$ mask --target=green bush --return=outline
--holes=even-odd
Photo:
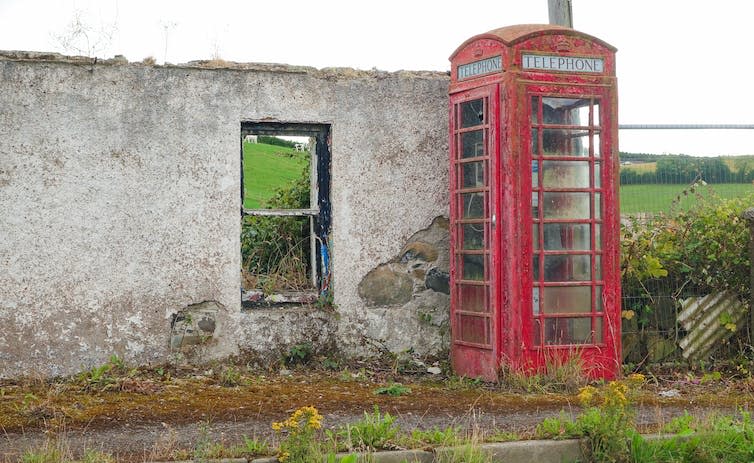
[[[241,240],[242,264],[246,272],[255,279],[253,285],[267,293],[288,289],[302,289],[310,285],[308,274],[310,262],[309,242],[310,230],[308,217],[283,217],[245,216],[242,223]],[[302,170],[298,179],[285,188],[278,189],[269,202],[270,209],[298,209],[310,207],[309,165]]]
[[[651,297],[660,293],[676,298],[725,290],[734,291],[743,301],[749,297],[749,261],[748,252],[749,234],[748,225],[741,216],[743,211],[754,204],[754,195],[730,199],[722,199],[714,195],[708,197],[700,195],[697,199],[697,206],[688,210],[677,210],[667,214],[661,214],[644,222],[635,219],[627,226],[622,226],[621,263],[623,294],[630,297]],[[640,312],[648,308],[638,305],[625,308]],[[682,194],[695,194],[696,186],[692,186]]]

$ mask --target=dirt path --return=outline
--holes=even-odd
[[[419,380],[409,384],[411,393],[397,397],[374,395],[379,382],[345,380],[322,374],[303,374],[289,377],[256,378],[241,387],[224,387],[207,378],[191,378],[159,383],[144,379],[142,384],[102,392],[82,391],[77,387],[46,386],[33,387],[6,385],[0,401],[0,423],[5,431],[0,438],[0,461],[15,461],[27,449],[38,449],[46,445],[66,445],[75,455],[88,448],[113,454],[119,461],[134,462],[163,458],[177,449],[191,449],[201,442],[221,442],[228,446],[242,443],[245,436],[274,441],[270,423],[281,420],[301,405],[315,405],[324,417],[324,425],[331,429],[359,420],[375,406],[397,418],[396,422],[403,430],[457,427],[466,432],[476,432],[488,435],[505,431],[528,437],[543,419],[564,413],[575,416],[580,410],[571,394],[520,394],[502,391],[488,386]],[[728,400],[723,400],[723,395],[685,391],[672,400],[658,400],[656,391],[649,390],[638,408],[637,421],[640,426],[651,428],[664,424],[687,411],[699,417],[712,413],[736,413],[738,407],[753,403],[751,394],[727,394]]]

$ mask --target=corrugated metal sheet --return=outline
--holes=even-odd
[[[701,297],[692,297],[681,301],[681,311],[678,316],[678,321],[688,333],[679,343],[683,351],[684,358],[694,360],[703,359],[710,355],[721,343],[739,329],[748,310],[748,305],[740,301],[734,293],[726,291]],[[726,326],[724,321],[732,323],[736,326],[730,325]]]

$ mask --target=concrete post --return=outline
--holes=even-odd
[[[749,248],[750,270],[750,293],[749,310],[750,314],[749,321],[749,341],[750,345],[754,345],[754,208],[749,208],[742,213],[743,217],[748,223],[750,231]]]
[[[571,0],[548,0],[549,24],[564,26],[569,28],[573,28],[573,17],[572,13]]]

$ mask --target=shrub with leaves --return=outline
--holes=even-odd
[[[242,263],[245,270],[255,279],[253,285],[267,293],[288,289],[300,290],[309,285],[308,272],[310,256],[308,243],[310,230],[308,218],[289,217],[245,216],[242,223],[241,240]],[[309,165],[302,170],[300,176],[287,187],[278,189],[267,205],[275,209],[293,209],[308,208],[310,204]]]
[[[630,319],[637,315],[640,327],[648,323],[647,314],[652,311],[659,295],[674,299],[729,290],[739,295],[740,299],[747,300],[749,292],[749,263],[748,250],[749,234],[748,225],[742,217],[743,211],[754,204],[754,195],[730,199],[722,199],[714,195],[698,195],[696,206],[687,210],[674,210],[667,214],[661,214],[643,222],[635,218],[627,225],[622,226],[621,252],[622,287],[624,298],[624,317]],[[691,186],[684,194],[693,194],[695,186]]]
[[[638,393],[645,380],[642,374],[631,374],[625,380],[613,381],[600,387],[590,386],[582,387],[578,395],[578,400],[585,409],[583,413],[573,420],[563,414],[559,417],[546,419],[537,429],[537,436],[547,438],[583,438],[583,448],[587,461],[595,463],[626,463],[631,461],[631,442],[634,432],[634,413],[633,404]]]

